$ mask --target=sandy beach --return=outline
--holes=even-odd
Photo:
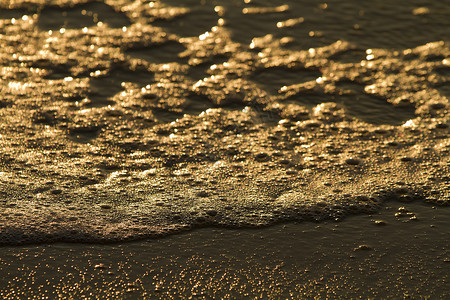
[[[70,244],[34,245],[18,247],[3,247],[0,265],[2,272],[0,295],[4,298],[38,298],[43,295],[53,298],[172,299],[267,299],[382,298],[386,299],[417,298],[444,299],[450,295],[448,290],[450,254],[448,248],[449,225],[448,209],[415,203],[405,204],[396,202],[388,204],[380,213],[368,216],[356,216],[342,222],[308,223],[277,225],[269,228],[240,230],[205,228],[155,240],[107,245]]]

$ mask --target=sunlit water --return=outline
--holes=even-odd
[[[390,201],[412,202],[419,201],[447,207],[449,200],[449,68],[449,8],[444,1],[328,1],[174,1],[52,1],[0,1],[0,65],[1,69],[0,130],[0,208],[0,245],[52,242],[112,242],[153,238],[194,228],[215,226],[237,228],[262,227],[280,222],[341,220],[350,215],[380,211]]]

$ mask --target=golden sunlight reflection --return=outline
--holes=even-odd
[[[293,287],[286,258],[267,264],[264,256],[254,258],[272,275],[262,280],[264,289],[249,289],[207,290],[201,278],[181,294],[163,281],[179,271],[170,261],[177,257],[164,257],[170,272],[155,280],[155,271],[134,263],[126,270],[101,261],[77,261],[73,268],[86,263],[86,281],[74,280],[65,294],[32,290],[37,286],[50,289],[40,271],[47,270],[55,283],[59,272],[37,264],[34,281],[16,272],[18,268],[0,261],[0,296],[4,298],[113,298],[95,292],[117,283],[115,298],[242,298],[301,298],[315,295],[297,293],[322,288],[319,298],[397,298],[407,295],[413,297],[448,298],[442,293],[431,294],[429,286],[437,291],[447,278],[411,271],[399,275],[372,268],[360,272],[358,262],[377,254],[386,258],[397,249],[390,239],[375,242],[384,230],[423,224],[422,212],[434,213],[450,205],[450,114],[448,18],[445,1],[347,1],[285,0],[281,1],[131,0],[17,0],[0,2],[0,244],[2,251],[33,251],[24,244],[41,244],[49,250],[55,242],[96,243],[104,250],[107,244],[146,240],[139,246],[148,249],[165,242],[156,238],[194,229],[236,228],[229,244],[240,245],[246,228],[259,228],[270,233],[269,225],[293,223],[298,236],[308,226],[326,228],[321,238],[334,235],[344,224],[351,224],[347,238],[356,238],[350,229],[359,228],[365,214],[369,232],[380,230],[375,236],[361,235],[366,241],[342,246],[351,266],[358,265],[354,291],[336,288],[348,285],[342,279],[322,270],[300,271],[301,276],[329,274],[306,288]],[[397,285],[386,294],[370,280],[381,274]],[[124,277],[147,272],[152,288],[148,290]],[[427,260],[442,262],[446,254],[433,246]],[[272,233],[258,239],[258,245],[241,251],[264,250]],[[335,249],[330,243],[318,251],[332,259]],[[299,248],[309,249],[311,239],[297,238]],[[431,238],[425,245],[416,245],[422,254],[427,245],[441,245]],[[212,278],[232,278],[217,271]],[[241,261],[241,276],[249,262]],[[188,243],[195,248],[199,241],[194,238]],[[224,266],[220,259],[207,263]],[[86,283],[105,281],[105,286]],[[193,233],[177,236],[191,239]],[[248,278],[263,278],[254,272]],[[19,284],[23,278],[30,290]],[[447,229],[436,226],[436,234]],[[277,252],[290,251],[286,245]],[[284,290],[297,288],[292,295]],[[83,287],[90,293],[77,293]],[[422,207],[416,214],[411,207]]]

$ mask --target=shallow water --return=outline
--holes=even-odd
[[[443,2],[398,1],[388,4],[381,1],[318,3],[314,1],[152,1],[134,2],[124,1],[18,1],[2,3],[0,13],[1,109],[1,220],[0,245],[12,245],[41,242],[112,242],[156,237],[187,229],[207,226],[242,227],[259,227],[286,221],[309,221],[340,220],[349,215],[374,212],[393,199],[408,202],[419,200],[446,207],[449,202],[449,107],[448,8]]]

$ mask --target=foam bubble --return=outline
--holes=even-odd
[[[259,227],[282,221],[341,219],[350,214],[374,212],[391,199],[407,202],[421,200],[439,205],[449,205],[449,103],[442,86],[449,79],[435,70],[443,68],[449,49],[445,42],[435,42],[400,52],[373,48],[370,59],[359,62],[342,62],[334,58],[355,48],[352,44],[342,41],[306,50],[287,50],[281,41],[270,35],[257,41],[261,51],[256,53],[245,45],[233,42],[229,29],[219,26],[201,38],[180,38],[142,21],[144,17],[161,18],[166,11],[171,17],[188,13],[186,9],[168,9],[160,5],[152,11],[137,4],[136,8],[117,9],[127,14],[131,23],[126,29],[103,26],[90,27],[88,32],[80,28],[66,28],[63,34],[40,31],[35,17],[6,23],[0,55],[3,88],[1,92],[0,158],[0,244],[65,241],[94,242],[111,242],[155,237],[198,226]],[[381,115],[379,121],[367,123],[350,113],[351,102],[342,104],[338,100],[353,98],[382,102],[389,111],[399,106],[413,107],[414,115],[398,113],[394,117],[403,121],[402,126]],[[320,70],[320,79],[285,85],[277,91],[253,81],[254,74],[269,70],[278,77],[286,69],[291,73]],[[174,43],[183,44],[184,51],[168,62],[153,64],[142,58],[129,56],[124,52]],[[226,57],[226,61],[206,70],[202,80],[194,82],[188,74],[193,68],[216,61],[218,57]],[[341,82],[352,82],[350,90],[340,88]],[[21,42],[11,38],[20,36]]]

